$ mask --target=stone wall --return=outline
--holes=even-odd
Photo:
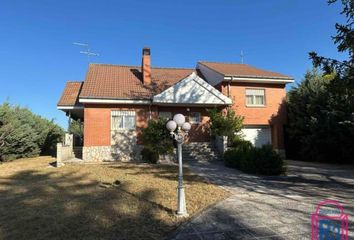
[[[227,149],[227,136],[216,136],[214,141],[214,145],[220,155],[223,156]]]
[[[125,162],[130,161],[141,161],[141,157],[140,153],[143,147],[137,144],[137,132],[133,130],[126,130],[122,131],[111,131],[111,135],[110,146],[83,146],[83,160],[92,162],[111,161],[121,161]]]
[[[83,160],[86,161],[93,162],[110,161],[114,161],[111,151],[111,146],[95,146],[93,147],[83,147]]]
[[[119,161],[127,162],[128,161],[141,161],[141,158],[140,153],[142,149],[142,146],[136,144],[128,149],[124,149],[120,148],[118,144],[117,145],[107,146],[99,146],[87,147],[83,147],[83,160],[86,161],[90,162]]]

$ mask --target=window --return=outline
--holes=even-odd
[[[246,89],[246,105],[249,106],[264,106],[265,104],[265,90],[263,89]]]
[[[159,112],[159,114],[158,114],[160,118],[162,118],[168,120],[172,119],[172,113],[170,112]]]
[[[116,130],[131,129],[129,130],[135,129],[135,123],[136,125],[135,116],[135,112],[133,111],[112,111],[111,114],[111,130]]]
[[[201,113],[199,112],[192,112],[190,113],[189,122],[192,123],[200,123],[201,121]]]

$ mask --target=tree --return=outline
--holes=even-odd
[[[315,67],[318,67],[324,72],[320,73],[307,73],[304,82],[299,87],[293,90],[288,94],[289,128],[290,139],[298,143],[298,147],[300,155],[303,159],[310,159],[318,161],[343,162],[353,162],[354,146],[354,36],[354,32],[352,28],[354,21],[354,2],[351,0],[341,0],[343,7],[342,13],[347,19],[346,23],[342,24],[338,23],[335,26],[337,33],[333,38],[339,52],[349,52],[349,59],[344,61],[323,57],[314,52],[308,53]],[[329,5],[338,1],[336,0],[328,0]],[[329,73],[331,77],[327,79]]]
[[[26,108],[22,108],[18,106],[13,106],[8,103],[0,104],[0,161],[7,161],[19,158],[37,156],[42,153],[54,153],[56,143],[62,140],[63,130],[53,122],[34,114]]]
[[[317,68],[307,72],[303,80],[300,85],[290,90],[287,95],[288,126],[287,130],[290,140],[290,152],[296,153],[298,157],[305,160],[326,161],[332,161],[343,160],[347,157],[344,156],[348,151],[345,144],[346,140],[343,135],[348,134],[340,123],[338,123],[338,118],[337,114],[333,114],[333,107],[330,100],[331,94],[328,89],[336,74],[324,75]]]
[[[319,55],[315,52],[310,52],[309,55],[312,60],[315,67],[321,67],[325,73],[330,73],[336,71],[338,75],[348,75],[349,72],[353,70],[354,60],[354,31],[352,27],[354,23],[354,0],[341,0],[343,7],[341,14],[347,18],[346,23],[342,24],[340,23],[336,23],[335,27],[337,31],[337,35],[332,37],[335,43],[339,52],[349,52],[349,59],[344,61],[339,61],[335,59],[327,58]],[[334,4],[339,0],[328,0],[328,4]]]
[[[72,134],[81,138],[83,138],[83,129],[82,124],[80,120],[80,119],[78,120],[72,120],[70,124],[68,132],[71,134]]]
[[[225,116],[223,113],[216,108],[209,110],[208,111],[210,119],[209,124],[210,122],[210,127],[212,135],[217,136],[228,136],[230,140],[231,139],[241,131],[243,124],[244,117],[240,116],[237,115],[234,110],[230,109],[229,108]]]
[[[142,139],[144,146],[148,148],[154,152],[158,154],[162,154],[171,153],[173,150],[173,142],[167,129],[166,128],[166,120],[162,118],[160,118],[156,120],[149,120],[148,125],[147,127],[142,130]]]

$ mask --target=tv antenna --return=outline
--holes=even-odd
[[[87,59],[89,63],[90,61],[90,57],[95,56],[99,56],[99,54],[98,53],[94,53],[90,51],[90,49],[89,44],[85,43],[75,42],[72,44],[85,48],[85,51],[80,51],[81,54],[83,54],[87,55]]]
[[[244,57],[243,50],[241,50],[240,55],[241,60],[241,64],[244,64]]]

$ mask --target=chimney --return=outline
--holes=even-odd
[[[142,71],[143,83],[144,85],[148,85],[151,84],[151,65],[150,48],[148,47],[144,47],[142,53]]]

